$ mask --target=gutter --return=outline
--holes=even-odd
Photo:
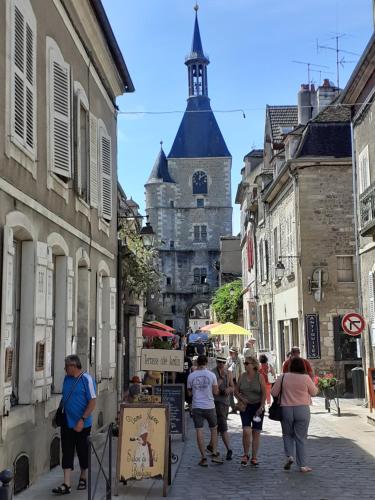
[[[109,48],[117,67],[127,93],[136,91],[132,81],[124,59],[115,37],[101,0],[90,0],[90,3],[98,20]]]

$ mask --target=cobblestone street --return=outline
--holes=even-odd
[[[209,500],[218,498],[272,500],[299,500],[303,499],[314,500],[352,499],[371,500],[375,499],[375,458],[346,436],[357,426],[351,415],[339,417],[327,414],[319,405],[312,408],[312,417],[308,447],[308,465],[314,469],[311,474],[301,474],[296,467],[289,472],[285,472],[282,467],[284,462],[283,447],[279,423],[270,421],[266,416],[259,455],[259,467],[240,468],[239,461],[242,451],[240,417],[235,415],[230,415],[230,431],[234,457],[233,462],[226,462],[222,465],[211,465],[206,469],[197,466],[199,456],[196,446],[191,422],[189,436],[179,469],[168,497],[175,500],[201,499]],[[365,437],[375,453],[375,427],[361,423],[357,417]],[[222,443],[220,443],[221,452],[224,452]],[[346,425],[350,431],[345,432]]]

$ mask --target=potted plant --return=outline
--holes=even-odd
[[[328,399],[332,399],[336,396],[336,392],[337,378],[331,373],[327,373],[320,376],[316,376],[314,379],[315,385],[319,388],[320,392],[324,395],[324,397]]]

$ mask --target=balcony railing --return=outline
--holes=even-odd
[[[364,191],[360,196],[359,203],[360,201],[360,231],[362,236],[368,236],[375,235],[375,184],[371,184],[371,186]]]
[[[200,295],[204,295],[209,293],[209,284],[205,283],[207,284],[192,284],[192,292],[195,294]]]

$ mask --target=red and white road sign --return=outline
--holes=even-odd
[[[360,314],[352,312],[353,313],[348,313],[344,315],[341,326],[344,331],[349,335],[353,336],[357,336],[361,334],[364,329],[365,325],[365,320]]]

